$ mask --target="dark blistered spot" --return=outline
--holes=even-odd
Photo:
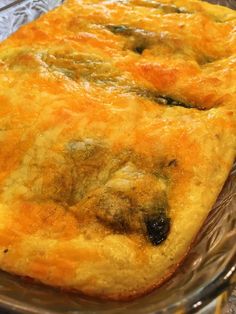
[[[159,103],[160,104],[171,106],[181,106],[186,108],[190,108],[191,106],[188,104],[184,103],[172,98],[172,97],[167,96],[163,95],[157,95],[155,99],[155,101]]]
[[[205,110],[207,109],[204,107],[197,106],[193,106],[193,105],[189,103],[185,103],[181,101],[175,99],[169,96],[164,95],[160,95],[160,96],[155,97],[155,99],[154,99],[157,103],[169,106],[177,106],[189,109]]]
[[[160,105],[173,106],[177,106],[189,109],[206,110],[206,108],[198,106],[193,106],[193,105],[189,103],[185,103],[181,101],[166,95],[162,95],[157,91],[146,89],[134,88],[130,91],[133,92],[137,95],[150,100],[159,104]]]
[[[133,31],[131,28],[125,25],[107,25],[106,28],[110,31],[115,34],[119,34],[121,35],[128,36],[132,35]]]
[[[213,56],[201,55],[200,52],[196,58],[197,63],[201,66],[206,66],[215,62],[219,61],[219,58],[211,57]]]
[[[133,51],[139,54],[142,54],[143,52],[146,48],[144,45],[141,45],[134,47]]]
[[[124,25],[109,25],[105,28],[109,29],[112,33],[126,37],[127,37],[126,43],[124,49],[126,49],[136,52],[134,53],[142,54],[144,50],[151,47],[160,41],[160,36],[154,32],[148,31],[147,30],[133,27],[129,27]]]
[[[163,212],[158,215],[153,217],[148,217],[145,222],[147,231],[147,234],[150,241],[153,245],[157,245],[163,242],[167,237],[169,233],[170,229],[170,218],[168,218],[164,212]]]
[[[168,167],[176,167],[177,165],[177,160],[175,159],[172,159],[170,162],[169,160]]]
[[[135,5],[140,6],[152,8],[161,9],[164,14],[168,14],[173,13],[183,14],[190,13],[183,7],[178,7],[175,5],[171,4],[167,4],[163,3],[153,0],[142,0],[137,3],[135,3]]]
[[[8,249],[4,249],[3,253],[5,254],[8,253],[9,250]]]
[[[183,7],[175,7],[175,12],[173,13],[183,14],[187,14],[192,13],[188,11]]]
[[[174,5],[170,4],[164,4],[160,3],[159,6],[160,10],[161,8],[164,14],[178,13],[179,14],[184,14],[189,13],[186,9],[182,7],[178,7]]]

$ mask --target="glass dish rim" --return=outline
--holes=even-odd
[[[229,259],[225,268],[219,273],[212,277],[208,280],[204,281],[202,285],[198,287],[190,293],[185,295],[183,299],[168,305],[168,306],[159,310],[148,311],[148,304],[141,308],[146,314],[163,313],[169,313],[169,311],[178,310],[181,306],[187,309],[187,314],[190,309],[192,314],[196,312],[196,311],[201,310],[204,306],[208,304],[215,298],[228,289],[233,289],[236,284],[236,247],[232,253]],[[56,310],[46,310],[42,307],[31,304],[28,304],[23,301],[17,300],[13,298],[9,297],[5,297],[0,294],[0,307],[12,311],[17,311],[23,313],[34,314],[57,314]],[[0,8],[0,14],[16,8],[28,2],[30,2],[33,0],[14,0],[10,3]],[[232,173],[236,173],[236,160],[233,167],[234,171],[229,174],[232,175]],[[59,289],[51,287],[51,289],[57,290]],[[192,244],[193,246],[195,243],[195,239]],[[223,5],[218,3],[215,5]],[[204,291],[204,295],[200,293]],[[208,0],[202,0],[206,2]],[[42,284],[42,287],[46,286]],[[81,312],[78,310],[78,314]],[[210,211],[209,215],[212,213]],[[183,261],[184,264],[185,257]],[[15,276],[10,274],[9,274],[11,276]]]
[[[14,0],[14,1],[0,8],[0,13],[5,12],[3,11],[8,11],[8,10],[17,6],[20,5],[25,2],[29,1],[31,0]]]

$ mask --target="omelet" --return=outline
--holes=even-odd
[[[227,177],[235,158],[236,136],[236,11],[196,0],[67,0],[62,6],[23,27],[0,45],[0,268],[13,274],[29,277],[45,284],[103,299],[118,300],[129,300],[145,294],[157,287],[170,277],[182,262],[212,207]]]

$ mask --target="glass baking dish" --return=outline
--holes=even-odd
[[[236,283],[236,167],[236,163],[215,205],[197,238],[195,243],[183,264],[172,278],[157,290],[146,296],[131,302],[101,302],[74,294],[67,293],[16,277],[0,271],[0,306],[9,310],[25,313],[50,314],[93,314],[97,313],[122,314],[140,313],[144,314],[165,313],[195,313],[201,309],[201,313],[213,313],[213,308],[222,306]],[[16,1],[8,0],[1,0],[0,7],[0,40],[4,39],[24,24],[31,21],[46,12],[61,4],[63,0],[20,0]],[[236,1],[214,0],[208,2],[221,4],[236,9]]]

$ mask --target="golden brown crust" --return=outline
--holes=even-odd
[[[23,276],[28,276],[43,283],[106,299],[125,300],[139,296],[158,286],[172,274],[183,259],[217,197],[235,158],[236,130],[235,116],[236,40],[235,31],[236,13],[228,9],[210,5],[200,1],[156,1],[148,0],[112,1],[68,0],[63,6],[22,28],[0,45],[0,138],[1,142],[0,167],[0,269]],[[160,214],[170,219],[170,233],[166,228],[163,236],[150,234],[153,228],[152,220]]]

